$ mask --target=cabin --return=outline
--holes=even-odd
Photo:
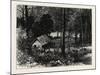
[[[33,43],[32,46],[32,48],[37,48],[41,49],[42,47],[42,45],[39,40],[36,39]]]
[[[32,47],[33,48],[35,48],[42,49],[43,45],[49,44],[48,43],[52,40],[46,35],[42,35],[38,37],[37,37],[35,41],[33,42]]]

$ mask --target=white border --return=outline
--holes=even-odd
[[[95,62],[95,40],[96,42],[95,37],[95,6],[83,5],[78,5],[64,4],[50,3],[46,3],[40,2],[42,3],[36,2],[28,2],[28,1],[26,2],[22,1],[24,2],[20,1],[22,2],[18,1],[12,1],[12,8],[11,6],[12,11],[10,12],[12,12],[11,17],[12,15],[12,18],[11,25],[12,23],[11,27],[11,31],[12,29],[11,34],[12,34],[11,39],[12,37],[11,42],[11,46],[12,44],[11,49],[11,53],[12,55],[11,60],[12,58],[11,63],[11,74],[15,74],[26,73],[32,73],[43,72],[62,71],[77,70],[93,69],[95,69],[95,65],[96,67]],[[81,8],[86,9],[84,8],[88,9],[92,9],[92,50],[93,48],[92,53],[92,65],[85,65],[85,66],[83,65],[79,66],[81,65],[77,66],[70,66],[60,67],[56,67],[42,68],[33,68],[35,67],[31,68],[25,69],[27,68],[23,69],[16,69],[16,6],[18,5],[28,5],[43,6],[55,7],[70,8]]]

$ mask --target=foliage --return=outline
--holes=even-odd
[[[39,22],[35,22],[32,28],[32,30],[34,34],[35,37],[36,35],[36,37],[44,34],[48,34],[52,32],[53,30],[53,20],[52,20],[50,15],[48,14],[44,14],[40,19],[40,21]]]
[[[25,65],[28,61],[29,57],[30,56],[26,54],[19,50],[17,50],[17,59],[18,65]]]
[[[17,43],[17,49],[20,51],[18,57],[18,61],[20,61],[20,64],[24,64],[27,63],[29,55],[30,56],[33,58],[32,61],[46,66],[50,65],[49,66],[65,65],[66,65],[70,64],[74,62],[78,62],[80,61],[80,57],[85,57],[83,56],[87,54],[92,52],[85,49],[81,48],[79,52],[77,49],[72,51],[70,50],[70,46],[72,46],[72,44],[70,44],[71,40],[70,40],[72,35],[74,34],[76,35],[72,37],[75,41],[75,43],[74,44],[79,47],[84,45],[83,44],[87,45],[85,44],[91,43],[92,39],[91,22],[91,10],[89,9],[65,8],[46,7],[34,6],[28,6],[24,5],[20,6],[20,4],[17,9],[17,28],[22,28],[21,30],[27,31],[26,32],[26,37],[28,38],[22,38],[22,34],[21,36],[18,36]],[[58,48],[65,48],[61,50],[64,51],[66,49],[64,45],[66,44],[69,51],[67,52],[69,53],[63,52],[65,53],[63,54],[59,52],[54,52],[46,51],[48,48],[44,51],[43,49],[40,50],[36,49],[32,49],[31,47],[33,43],[31,42],[38,37],[45,34],[49,36],[49,34],[52,32],[60,32],[61,34],[61,36],[59,38],[61,39],[60,44],[61,42],[61,46]],[[68,38],[68,44],[65,43],[66,38]],[[63,38],[63,46],[62,43],[62,36]],[[56,41],[57,41],[56,37],[55,40]],[[54,48],[57,46],[53,45],[55,46]],[[63,37],[62,35],[63,32]],[[64,58],[63,56],[64,55]]]

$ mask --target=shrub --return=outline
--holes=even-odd
[[[17,50],[17,59],[18,65],[23,65],[27,63],[28,61],[29,56],[26,54],[25,54],[19,50]]]

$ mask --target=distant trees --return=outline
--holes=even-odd
[[[63,41],[62,46],[62,53],[64,56],[65,52],[64,54],[65,51],[64,50],[66,49],[64,45],[67,44],[67,48],[69,52],[70,51],[71,41],[70,39],[72,39],[72,34],[75,34],[75,45],[78,46],[83,46],[85,43],[85,45],[89,43],[91,43],[91,37],[92,37],[91,33],[92,35],[91,28],[92,30],[91,25],[91,10],[89,9],[78,9],[66,8],[68,9],[63,9],[62,13],[63,15],[62,14],[63,18],[63,19],[62,23],[63,22],[62,28],[63,36],[62,35],[63,39],[62,43]],[[68,38],[68,42],[66,43],[65,39]],[[66,36],[66,32],[68,32],[68,36]]]
[[[22,5],[21,7],[20,4],[17,8],[17,28],[21,27],[22,29],[26,31],[27,35],[27,36],[29,39],[28,40],[32,41],[31,39],[32,39],[44,34],[48,35],[52,32],[58,32],[56,33],[61,32],[62,34],[61,39],[61,43],[62,47],[61,48],[63,57],[64,55],[65,57],[65,52],[66,46],[69,51],[70,51],[71,41],[73,33],[75,36],[73,37],[75,42],[74,45],[79,46],[79,45],[91,43],[92,37],[92,33],[91,18],[92,14],[91,16],[91,9],[87,9],[71,8],[62,8],[48,7],[32,6]],[[68,39],[66,43],[66,38]],[[30,36],[31,38],[30,40]]]
[[[82,22],[83,26],[83,43],[87,43],[91,44],[92,40],[92,16],[91,9],[84,9],[82,14],[82,18],[83,24]]]
[[[79,44],[86,44],[90,42],[91,43],[90,41],[91,41],[91,37],[93,36],[91,35],[92,33],[91,31],[92,31],[92,27],[91,27],[91,17],[92,15],[91,15],[91,10],[90,9],[79,9],[77,13],[78,15],[76,16],[75,22],[74,22],[74,31],[75,31],[75,43],[79,45]],[[79,41],[78,41],[78,37],[77,37],[79,35]],[[80,35],[79,34],[80,34]],[[89,38],[88,38],[89,37]]]
[[[18,12],[17,23],[17,27],[21,26],[22,29],[26,30],[27,35],[28,37],[31,31],[33,34],[30,34],[35,37],[39,36],[43,34],[49,34],[52,30],[53,32],[53,23],[54,25],[52,18],[53,17],[49,14],[44,14],[43,13],[43,12],[45,13],[45,11],[48,11],[46,9],[48,8],[44,9],[41,8],[43,7],[31,7],[30,5],[30,7],[26,5],[22,5],[24,6],[18,6]],[[42,13],[42,11],[40,10],[44,10],[43,11]],[[37,13],[35,12],[38,11]],[[20,14],[22,15],[19,15]]]

